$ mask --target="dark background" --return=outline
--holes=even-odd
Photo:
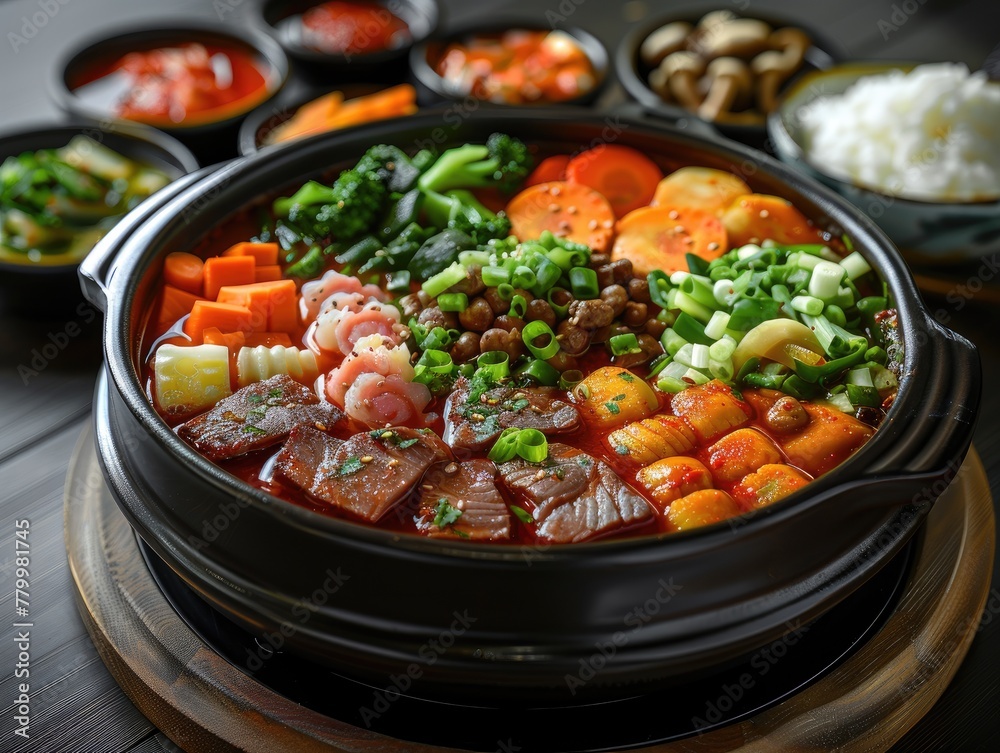
[[[67,464],[80,431],[88,420],[93,384],[100,363],[99,320],[88,307],[53,321],[2,315],[0,327],[0,617],[13,616],[13,520],[30,518],[32,539],[33,693],[32,739],[27,742],[12,735],[14,647],[6,629],[0,631],[0,751],[128,751],[135,753],[176,750],[123,696],[97,656],[75,610],[62,536],[62,498]],[[944,0],[787,2],[740,0],[677,4],[662,1],[530,0],[509,3],[469,0],[443,0],[446,27],[505,12],[542,23],[561,19],[597,34],[612,52],[632,25],[679,10],[729,8],[739,13],[788,16],[839,43],[848,57],[928,61],[959,61],[978,69],[1000,39],[1000,4],[995,0]],[[0,130],[8,131],[26,123],[47,123],[62,117],[49,93],[59,55],[86,37],[145,21],[203,18],[241,25],[254,12],[254,0],[0,0]],[[897,747],[897,751],[1000,751],[1000,618],[1000,594],[994,586],[989,607],[967,659],[941,701]],[[971,338],[981,349],[987,386],[975,442],[989,476],[995,500],[1000,489],[1000,408],[995,386],[1000,380],[1000,346],[995,329],[997,295],[991,268],[974,265],[950,274],[942,296],[928,300],[938,319]],[[16,369],[72,321],[81,328],[56,358],[26,384]],[[625,100],[619,86],[612,84],[597,106],[610,108]],[[39,13],[46,15],[44,26],[30,20]],[[346,82],[330,78],[330,88]]]

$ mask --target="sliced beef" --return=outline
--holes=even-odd
[[[276,459],[276,473],[320,500],[370,522],[376,521],[414,489],[428,468],[434,463],[449,458],[450,454],[446,445],[433,433],[398,427],[356,434],[346,441],[337,440],[309,426],[300,426],[293,431]]]
[[[474,459],[460,463],[448,461],[435,465],[427,472],[422,483],[417,518],[417,529],[428,536],[480,540],[502,540],[510,538],[511,528],[510,512],[495,483],[496,467],[490,460]]]
[[[178,435],[212,461],[226,460],[252,451],[259,450],[283,441],[295,426],[308,425],[325,430],[331,429],[344,418],[344,413],[331,404],[321,402],[314,392],[286,375],[280,375],[248,386],[221,400],[211,410],[177,427]]]
[[[574,431],[580,424],[580,415],[575,407],[559,398],[559,392],[553,388],[518,388],[511,386],[496,387],[483,393],[478,401],[470,402],[470,382],[462,377],[456,383],[447,405],[444,438],[452,447],[479,450],[489,448],[503,430],[510,427],[538,429],[547,435],[556,435]]]
[[[644,498],[627,486],[607,464],[575,448],[559,443],[549,443],[549,455],[546,461],[534,464],[518,459],[501,464],[499,470],[502,481],[515,495],[529,502],[539,537],[558,543],[580,542],[650,519],[654,513]]]

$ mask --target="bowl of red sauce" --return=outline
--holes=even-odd
[[[465,102],[469,98],[501,105],[587,104],[595,100],[605,81],[608,70],[608,54],[601,42],[590,33],[578,28],[547,28],[525,19],[471,26],[415,46],[410,53],[411,68],[417,81],[435,97]]]
[[[288,61],[280,46],[263,33],[243,29],[239,31],[207,24],[121,30],[86,42],[68,54],[59,70],[55,91],[57,99],[69,112],[94,120],[120,119],[146,124],[181,136],[211,132],[233,125],[249,112],[274,96],[283,86],[288,74]]]
[[[266,31],[276,39],[291,56],[310,67],[319,68],[381,70],[398,73],[407,54],[414,43],[424,40],[436,30],[440,14],[436,0],[265,0],[260,9],[260,16]]]

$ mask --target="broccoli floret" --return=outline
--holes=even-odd
[[[512,136],[496,133],[488,138],[485,145],[468,144],[445,151],[419,178],[418,185],[424,191],[444,192],[456,188],[497,187],[504,189],[513,189],[527,177],[531,167],[531,157],[525,144]]]
[[[424,209],[430,222],[440,227],[460,230],[472,238],[477,245],[487,243],[490,239],[505,238],[510,234],[510,222],[504,214],[498,215],[489,210],[467,190],[452,190],[445,193],[424,192]]]
[[[372,172],[378,175],[380,180],[384,183],[390,192],[404,193],[413,187],[422,169],[414,164],[408,156],[396,146],[381,144],[372,147],[365,153],[354,169],[359,173]]]
[[[274,210],[277,215],[287,217],[307,230],[315,238],[332,238],[336,240],[345,240],[358,237],[368,231],[383,214],[388,194],[388,189],[377,173],[345,170],[330,187],[312,181],[308,182],[292,196],[275,201]]]

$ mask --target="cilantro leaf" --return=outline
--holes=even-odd
[[[463,511],[451,505],[447,498],[441,498],[438,500],[438,504],[433,522],[435,526],[442,529],[455,523],[462,515]]]
[[[337,470],[337,475],[342,476],[350,475],[363,469],[364,465],[357,456],[350,456],[341,463]]]

